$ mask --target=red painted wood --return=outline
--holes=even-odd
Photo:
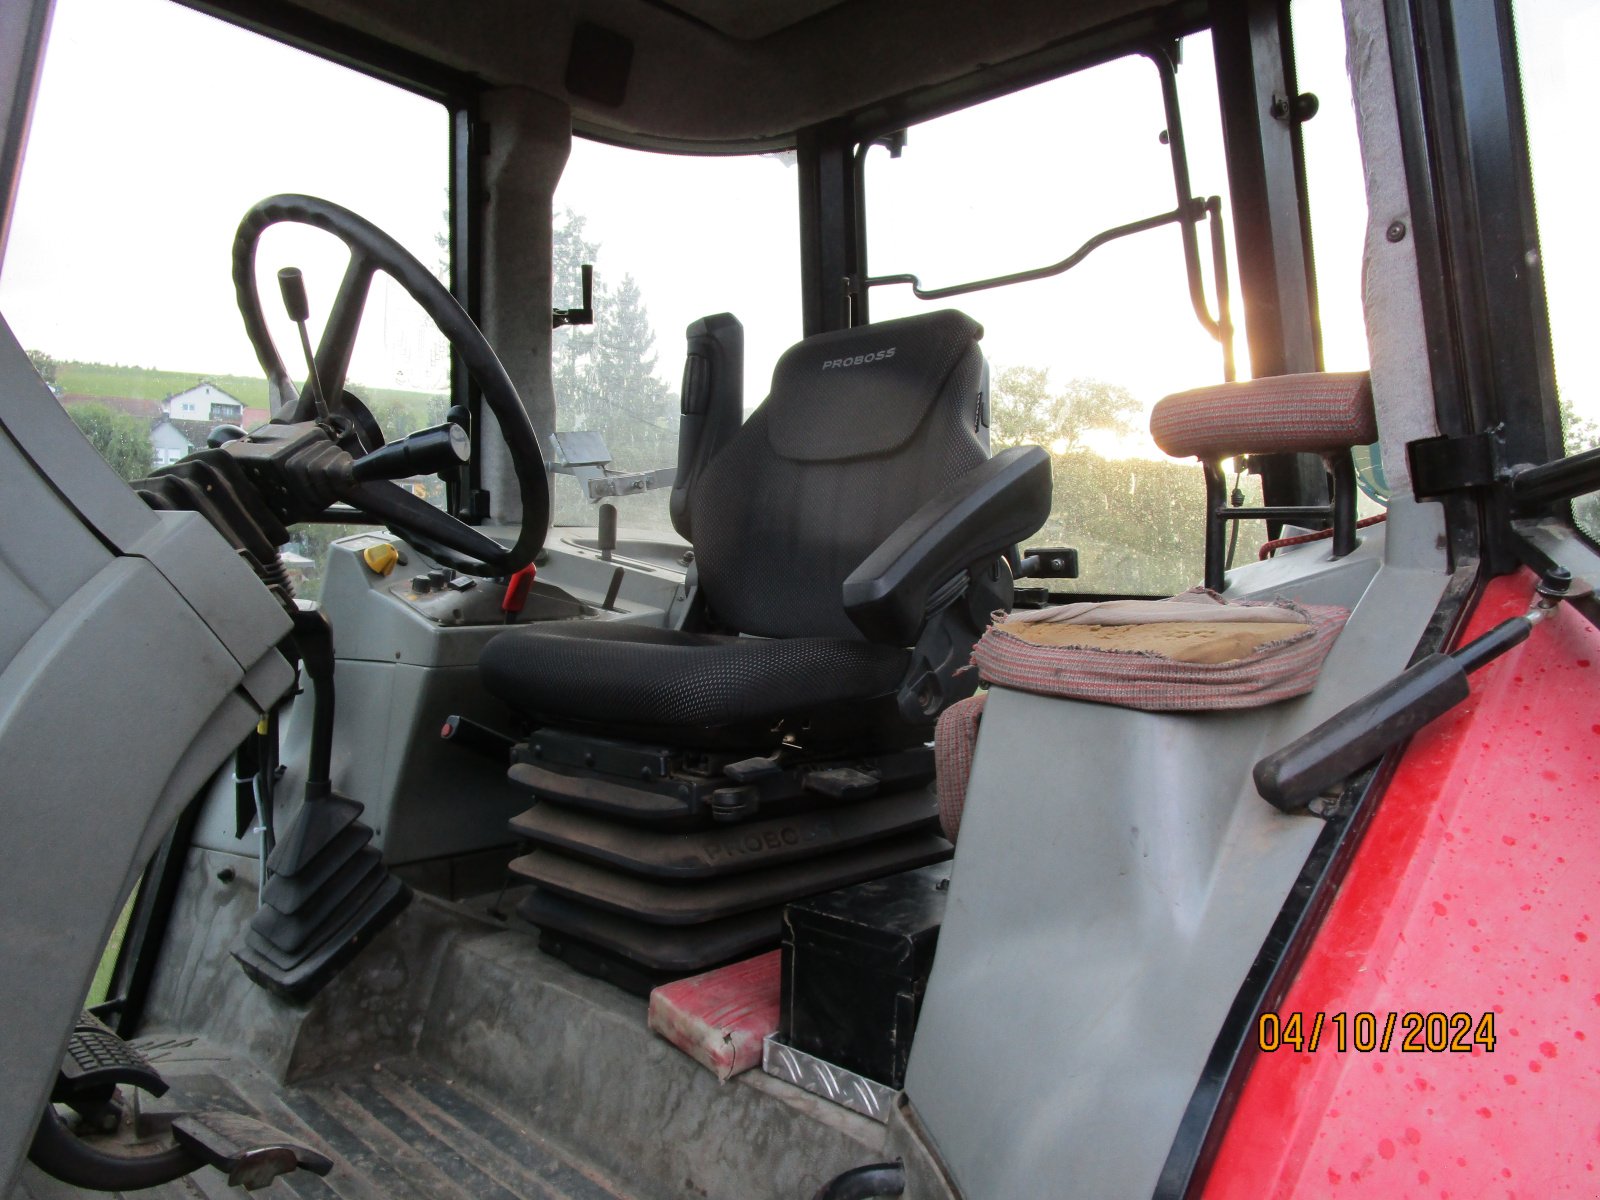
[[[779,1024],[781,980],[781,951],[777,950],[653,989],[648,1006],[648,1024],[651,1029],[713,1071],[721,1081],[761,1063],[765,1035],[775,1032]]]
[[[1258,1053],[1203,1195],[1209,1200],[1346,1196],[1401,1198],[1600,1196],[1600,633],[1564,605],[1517,648],[1472,676],[1472,698],[1415,738],[1381,802],[1334,904],[1279,1012],[1328,1013],[1388,1012],[1494,1012],[1498,1041],[1491,1053],[1401,1053],[1398,1032],[1388,1053],[1337,1052],[1327,1039],[1317,1051]],[[1534,579],[1525,572],[1491,582],[1464,636],[1468,639],[1528,607]]]

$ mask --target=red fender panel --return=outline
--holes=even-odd
[[[1202,1194],[1209,1200],[1357,1196],[1426,1198],[1600,1196],[1600,632],[1564,604],[1520,645],[1471,677],[1472,697],[1412,740],[1340,888],[1267,1037],[1294,1032],[1308,1044],[1258,1053]],[[1491,581],[1463,636],[1466,641],[1529,606],[1535,579],[1525,571]],[[1388,1049],[1357,1050],[1355,1030],[1382,1038],[1389,1027]],[[1480,1036],[1491,1013],[1493,1049]],[[1307,1043],[1321,1013],[1317,1049]],[[1470,1051],[1440,1048],[1446,1037]]]

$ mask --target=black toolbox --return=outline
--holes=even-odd
[[[785,1045],[896,1089],[901,1087],[945,909],[951,864],[944,862],[793,902],[784,909],[780,1039]]]

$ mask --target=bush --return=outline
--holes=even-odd
[[[99,403],[74,404],[67,412],[93,446],[123,479],[131,481],[147,477],[151,473],[153,453],[149,431],[144,421]]]

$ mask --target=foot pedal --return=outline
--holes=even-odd
[[[320,1176],[326,1176],[334,1165],[326,1156],[290,1140],[284,1133],[254,1118],[226,1112],[205,1112],[184,1115],[173,1122],[172,1131],[177,1144],[195,1157],[225,1173],[230,1185],[253,1191],[269,1184],[276,1178],[297,1170],[304,1170]]]
[[[168,1085],[141,1052],[124,1041],[104,1023],[86,1011],[80,1017],[70,1037],[51,1097],[51,1102],[70,1103],[76,1099],[105,1099],[118,1085],[128,1085],[158,1098],[168,1090]]]

